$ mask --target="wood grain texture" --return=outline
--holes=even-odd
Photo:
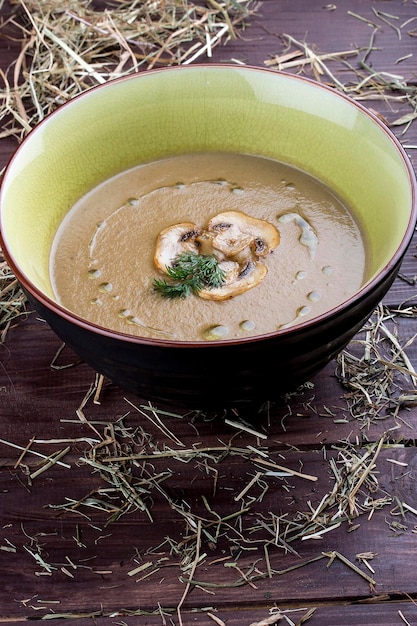
[[[78,414],[96,374],[65,347],[44,322],[31,312],[14,323],[0,349],[0,625],[63,616],[68,626],[110,625],[179,626],[178,605],[184,625],[252,626],[281,610],[294,624],[387,626],[417,623],[415,561],[417,542],[417,456],[417,410],[412,401],[396,410],[398,395],[415,394],[416,380],[397,373],[392,389],[393,402],[376,415],[371,402],[358,407],[356,419],[352,414],[352,391],[340,377],[340,362],[332,361],[308,386],[272,405],[243,416],[255,434],[234,428],[228,420],[238,419],[232,412],[202,415],[172,412],[164,417],[165,435],[146,409],[147,399],[132,397],[105,380],[98,405],[89,399]],[[396,74],[415,86],[417,5],[409,0],[353,0],[330,5],[318,0],[265,0],[245,31],[235,40],[214,50],[211,62],[240,62],[261,66],[288,51],[288,36],[307,44],[318,55],[359,48],[374,71]],[[144,497],[149,513],[133,508],[109,524],[111,512],[92,507],[87,497],[100,499],[114,509],[121,505],[120,493],[110,491],[109,475],[89,464],[92,445],[122,423],[130,436],[117,436],[122,449],[157,451],[168,453],[129,465],[130,481],[138,481],[152,472],[166,476],[160,487],[153,483]],[[290,525],[285,543],[276,539],[285,523],[301,524],[334,488],[333,462],[343,473],[349,460],[360,459],[383,438],[384,442],[370,471],[377,481],[360,485],[355,502],[356,513],[316,539],[293,538]],[[397,312],[416,305],[416,240],[412,241],[398,277],[383,302],[398,313],[385,322],[414,365],[417,361],[415,317]],[[398,100],[370,100],[362,103],[391,123],[410,109]],[[201,561],[193,573],[183,565],[196,534],[187,511],[207,529],[200,544]],[[6,69],[19,54],[19,42],[0,35],[0,64]],[[346,83],[354,77],[360,55],[349,60],[352,67],[335,60],[329,64],[335,77]],[[404,133],[404,126],[390,126],[404,146],[417,146],[417,121]],[[68,447],[68,451],[58,464],[32,478],[44,457]],[[10,139],[1,139],[0,167],[4,166],[17,145]],[[194,449],[208,450],[206,457],[188,455],[181,460],[169,451]],[[259,463],[261,456],[290,471],[283,475]],[[381,352],[392,358],[392,346],[383,333],[378,344]],[[361,352],[366,334],[360,333],[348,350]],[[334,515],[346,505],[342,493],[328,514]],[[416,170],[417,149],[406,148]],[[33,437],[30,451],[17,461]],[[302,73],[315,78],[307,64]],[[371,554],[366,565],[361,555]],[[0,13],[7,16],[7,2]],[[373,49],[368,51],[374,29]]]

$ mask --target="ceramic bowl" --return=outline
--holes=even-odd
[[[416,220],[416,181],[414,171],[398,140],[375,116],[353,100],[309,79],[265,69],[227,65],[198,65],[150,71],[116,80],[94,88],[68,102],[46,118],[25,138],[6,168],[1,186],[0,209],[1,244],[6,258],[31,303],[61,339],[87,363],[121,387],[145,399],[192,408],[218,408],[272,400],[311,378],[342,350],[367,319],[392,284],[413,234]],[[57,227],[73,203],[101,181],[136,165],[178,153],[213,151],[248,153],[282,161],[316,176],[355,211],[367,238],[369,273],[363,285],[350,299],[312,320],[265,335],[240,339],[184,342],[141,338],[94,325],[56,303],[49,274],[50,249]]]

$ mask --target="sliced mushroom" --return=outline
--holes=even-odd
[[[261,219],[254,218],[238,211],[227,211],[217,215],[210,220],[208,224],[208,231],[213,233],[213,237],[212,244],[214,248],[219,250],[228,257],[232,257],[237,254],[243,251],[246,247],[250,246],[252,253],[256,258],[265,256],[271,252],[278,246],[280,239],[279,231],[270,223]]]
[[[201,234],[201,230],[196,224],[189,222],[184,222],[169,227],[161,231],[157,239],[156,247],[154,257],[154,262],[157,268],[163,272],[166,272],[166,268],[171,266],[175,258],[180,254],[184,252],[192,252],[199,253],[201,244],[196,239]]]
[[[154,261],[157,268],[166,273],[168,268],[172,266],[176,258],[183,252],[194,252],[201,255],[214,255],[225,275],[225,280],[221,287],[209,287],[199,290],[198,295],[204,299],[221,301],[234,297],[260,284],[268,272],[267,268],[261,260],[278,246],[280,239],[279,231],[267,221],[251,217],[239,211],[226,211],[217,215],[210,220],[205,230],[190,222],[176,224],[161,231],[157,239]]]
[[[240,252],[241,252],[251,244],[252,240],[251,234],[246,233],[238,226],[240,225],[234,223],[234,220],[229,219],[222,221],[216,221],[213,226],[211,219],[208,228],[212,235],[212,247],[222,252],[225,256],[229,257],[234,256]]]
[[[243,293],[261,283],[265,277],[268,271],[266,266],[262,262],[250,261],[243,266],[234,261],[224,261],[219,264],[220,268],[225,272],[225,283],[220,287],[202,289],[198,295],[203,299],[220,301],[228,299]]]

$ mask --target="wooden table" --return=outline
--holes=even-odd
[[[246,424],[239,415],[185,413],[169,407],[152,411],[145,398],[133,398],[106,380],[99,394],[95,372],[76,358],[34,312],[13,321],[0,348],[0,495],[1,517],[0,558],[0,622],[5,624],[62,617],[67,625],[147,625],[264,626],[271,623],[316,625],[417,624],[416,550],[417,546],[417,394],[412,364],[416,362],[416,242],[412,242],[397,279],[374,319],[343,354],[297,393],[265,407]],[[389,84],[397,80],[417,91],[417,4],[415,0],[353,0],[326,5],[325,0],[265,0],[238,38],[214,49],[211,61],[245,63],[303,73],[329,83],[359,84],[353,70],[362,61]],[[385,98],[374,99],[372,89],[362,102],[391,124],[414,112],[396,90],[385,89]],[[417,122],[391,125],[417,169]],[[19,42],[0,39],[1,64],[4,69],[20,52]],[[300,64],[308,45],[333,74],[319,74],[320,62]],[[0,166],[4,166],[15,145],[11,139],[3,139]],[[303,55],[288,58],[289,65],[278,65],[277,58],[298,49]],[[342,62],[338,52],[357,51]],[[362,78],[372,76],[362,68]]]

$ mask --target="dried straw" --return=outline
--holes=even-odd
[[[400,410],[417,404],[417,374],[407,355],[406,350],[414,341],[417,335],[412,336],[402,346],[396,334],[396,320],[397,316],[416,317],[417,311],[412,307],[394,311],[380,304],[357,336],[337,358],[336,376],[347,391],[345,395],[350,414],[361,422],[364,436],[371,423],[391,417],[400,420]]]
[[[222,0],[210,0],[203,4],[182,0],[115,0],[102,10],[97,10],[91,1],[75,0],[60,4],[52,0],[15,0],[13,16],[2,27],[6,37],[10,32],[21,41],[21,52],[15,62],[3,76],[2,102],[0,120],[4,124],[0,138],[12,135],[20,139],[37,123],[60,105],[88,88],[115,78],[159,66],[186,64],[211,55],[213,49],[236,37],[246,27],[248,18],[257,10],[257,3],[252,0]]]
[[[280,575],[311,562],[302,560],[284,570],[277,570],[271,565],[274,552],[297,555],[303,541],[317,540],[347,523],[354,529],[353,522],[365,514],[370,519],[375,510],[392,504],[394,498],[380,489],[378,481],[378,461],[381,450],[388,445],[385,435],[364,450],[359,450],[347,441],[326,453],[323,462],[329,468],[323,472],[333,478],[333,483],[314,506],[310,501],[292,514],[280,514],[273,509],[267,513],[263,503],[271,486],[276,492],[278,480],[284,489],[294,481],[315,478],[275,463],[276,456],[263,445],[262,452],[251,445],[239,447],[228,444],[206,447],[199,444],[187,449],[180,440],[170,448],[169,420],[157,422],[158,410],[151,405],[138,407],[143,415],[151,417],[150,432],[141,425],[130,428],[125,424],[128,414],[113,423],[90,423],[84,411],[89,407],[86,399],[79,414],[84,424],[91,426],[95,438],[85,456],[80,459],[100,476],[97,489],[76,502],[68,497],[64,503],[53,508],[75,512],[89,519],[101,517],[107,527],[122,516],[136,512],[151,524],[154,520],[153,507],[162,498],[171,510],[177,535],[165,536],[163,544],[149,549],[141,562],[141,567],[130,571],[128,575],[138,577],[138,581],[156,572],[163,557],[178,566],[185,589],[178,607],[178,617],[184,599],[193,585],[213,591],[218,587],[254,586],[257,580]],[[225,516],[216,500],[216,491],[230,488],[227,474],[220,467],[229,456],[237,456],[247,477],[246,486],[230,500],[236,504]],[[193,464],[196,477],[201,472],[213,476],[214,488],[211,495],[201,492],[199,503],[193,494],[190,500],[183,489],[178,493],[178,473],[175,469],[181,463]],[[221,559],[221,566],[229,569],[231,580],[219,584],[206,581],[198,573],[199,566],[207,561],[207,546],[212,550],[219,546],[227,556]],[[337,552],[318,555],[314,560],[325,558],[337,558],[374,587],[374,578]],[[244,558],[248,553],[254,558],[250,563]],[[91,388],[85,398],[93,396]]]
[[[377,19],[375,23],[348,11],[348,15],[367,22],[372,29],[370,41],[366,48],[356,48],[329,53],[319,53],[314,46],[303,41],[299,41],[289,34],[284,34],[280,36],[284,46],[283,52],[272,56],[264,61],[267,67],[300,73],[310,72],[316,81],[326,83],[355,100],[368,101],[383,100],[388,102],[393,100],[410,108],[408,112],[389,122],[392,127],[402,126],[405,134],[413,120],[417,119],[417,87],[415,82],[407,82],[403,76],[383,71],[376,71],[369,65],[367,60],[373,49],[376,36],[382,27],[378,20],[387,25],[388,17],[380,11],[373,10]],[[415,36],[414,31],[410,31],[407,22],[399,26],[389,22],[390,26],[396,31],[399,39],[405,34],[409,36]],[[398,64],[413,55],[408,55],[398,59]],[[352,65],[349,60],[353,57],[357,59],[356,65]],[[388,124],[388,120],[382,120]],[[342,73],[345,78],[341,79]]]
[[[0,344],[4,343],[8,331],[12,323],[26,312],[26,298],[21,289],[19,284],[4,258],[0,248]]]
[[[363,451],[346,441],[323,456],[332,483],[317,503],[307,502],[294,512],[283,515],[259,505],[279,480],[284,491],[295,481],[318,479],[282,464],[283,455],[268,451],[266,436],[233,419],[226,424],[264,442],[261,450],[252,445],[186,446],[169,428],[170,418],[182,418],[150,406],[138,406],[128,401],[129,411],[114,422],[91,422],[85,414],[90,401],[98,405],[102,380],[98,376],[77,411],[78,419],[91,428],[93,437],[84,439],[89,449],[80,460],[98,475],[98,488],[76,501],[69,499],[53,508],[75,512],[84,518],[101,517],[107,526],[124,515],[134,512],[152,524],[154,503],[159,497],[170,507],[178,533],[148,551],[144,560],[127,573],[138,582],[158,572],[163,563],[176,561],[185,589],[176,609],[180,624],[182,606],[193,585],[212,593],[219,587],[255,586],[258,580],[282,575],[326,558],[329,568],[336,558],[374,589],[374,571],[368,562],[377,555],[368,552],[356,556],[367,572],[337,551],[326,552],[283,569],[273,568],[274,554],[296,554],[305,541],[317,541],[346,524],[351,531],[359,527],[357,520],[393,503],[393,498],[378,487],[378,463],[381,450],[387,446],[388,436],[383,436]],[[212,47],[234,35],[250,12],[250,3],[209,3],[209,8],[178,2],[118,2],[116,11],[97,12],[87,3],[70,2],[60,8],[51,2],[18,2],[16,15],[10,22],[22,35],[22,52],[13,69],[11,82],[5,78],[2,115],[10,119],[2,134],[21,138],[41,117],[84,89],[113,77],[158,65],[190,62],[199,54],[208,54]],[[362,421],[363,431],[373,422],[389,415],[399,419],[400,409],[417,403],[416,374],[405,352],[415,337],[402,345],[395,332],[395,316],[415,317],[417,312],[411,307],[393,311],[380,305],[361,332],[337,360],[337,375],[346,392],[346,399],[351,416]],[[302,71],[310,66],[319,80],[326,76],[336,87],[358,98],[389,97],[388,91],[415,107],[415,92],[395,76],[367,74],[356,85],[344,86],[331,72],[326,63],[359,54],[357,50],[317,56],[310,47],[288,36],[283,36],[293,50],[271,60],[268,66]],[[176,493],[178,476],[169,467],[181,463],[194,464],[196,476],[201,471],[213,478],[211,497],[202,493],[199,504]],[[234,509],[224,516],[214,497],[219,489],[229,489],[227,472],[220,472],[222,462],[231,456],[239,457],[246,482],[231,499]],[[201,564],[207,562],[206,546],[225,548],[221,566],[229,569],[231,579],[224,583],[206,582]],[[4,261],[2,267],[2,298],[12,293],[10,309],[0,321],[6,329],[14,315],[20,315],[25,301]],[[68,448],[44,458],[40,470],[27,474],[32,481],[56,464],[63,472],[69,468],[59,459],[67,452]],[[71,575],[70,570],[47,563],[34,549],[30,553],[45,574],[52,575],[56,570]],[[38,454],[31,446],[42,441],[31,439],[25,449],[8,443],[21,452],[15,467],[22,467],[25,455]],[[252,626],[278,623],[286,613],[277,611]],[[131,413],[140,414],[142,425],[129,428],[124,422]],[[417,514],[407,503],[397,503],[400,508]],[[209,618],[220,626],[223,621],[210,612]],[[313,608],[298,623],[304,623],[314,613]],[[250,564],[244,556],[253,554]]]

